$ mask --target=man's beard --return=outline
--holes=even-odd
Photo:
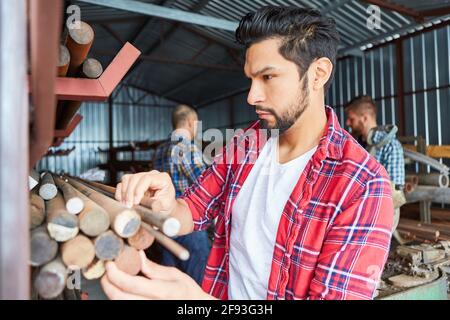
[[[260,128],[268,130],[270,136],[272,130],[281,134],[288,130],[301,116],[307,108],[309,101],[308,78],[306,73],[303,79],[303,84],[299,95],[296,100],[287,110],[284,114],[278,115],[274,109],[270,108],[263,108],[259,106],[256,106],[256,110],[259,110],[270,113],[274,116],[276,121],[274,125],[270,126],[267,120],[262,119],[260,123]]]

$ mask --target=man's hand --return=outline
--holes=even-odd
[[[126,206],[131,207],[140,203],[144,195],[148,196],[158,207],[157,211],[168,215],[172,213],[176,206],[175,189],[169,174],[153,170],[154,171],[123,175],[121,183],[118,184],[116,190],[115,198]]]
[[[140,250],[141,262],[141,271],[145,276],[132,276],[120,271],[112,261],[106,264],[106,273],[101,280],[101,284],[106,295],[113,300],[124,300],[161,299],[168,300],[215,299],[203,291],[194,280],[184,273],[175,268],[162,266],[155,263],[147,259],[144,252]]]

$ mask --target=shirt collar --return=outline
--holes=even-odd
[[[340,126],[339,121],[336,114],[333,109],[329,106],[325,106],[325,108],[327,119],[327,123],[325,127],[324,132],[320,140],[316,151],[313,157],[318,160],[329,158],[339,160],[343,157],[343,151],[344,143],[346,139],[346,134],[344,129]],[[260,129],[260,122],[258,119],[250,128],[256,129]],[[259,152],[264,144],[259,144]]]

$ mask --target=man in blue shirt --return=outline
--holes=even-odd
[[[194,183],[199,175],[207,168],[203,160],[201,151],[194,142],[197,131],[198,116],[194,109],[186,105],[178,105],[172,113],[172,124],[174,129],[170,138],[156,149],[153,161],[153,166],[155,170],[169,173],[172,179],[177,197],[181,196],[187,187]],[[190,251],[190,259],[187,261],[181,261],[168,251],[161,248],[162,259],[161,264],[168,266],[174,266],[188,274],[200,284],[202,280],[203,275],[210,249],[210,243],[206,231],[202,231],[175,238],[173,239]]]
[[[395,238],[401,243],[404,242],[395,230],[399,221],[400,212],[399,208],[405,201],[403,190],[405,182],[405,168],[403,148],[401,144],[395,137],[396,129],[395,125],[378,126],[377,121],[376,105],[370,96],[359,96],[350,101],[345,109],[347,117],[346,125],[351,128],[353,134],[358,140],[375,158],[379,162],[384,166],[392,182],[392,189],[395,208],[393,230]]]

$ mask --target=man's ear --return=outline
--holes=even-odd
[[[194,118],[190,119],[190,128],[194,129],[195,128],[195,124],[196,120],[197,119]]]
[[[313,62],[313,73],[314,71],[313,80],[313,89],[316,90],[323,88],[329,79],[331,75],[333,69],[333,65],[330,59],[326,58],[327,57],[323,57],[318,59]]]

